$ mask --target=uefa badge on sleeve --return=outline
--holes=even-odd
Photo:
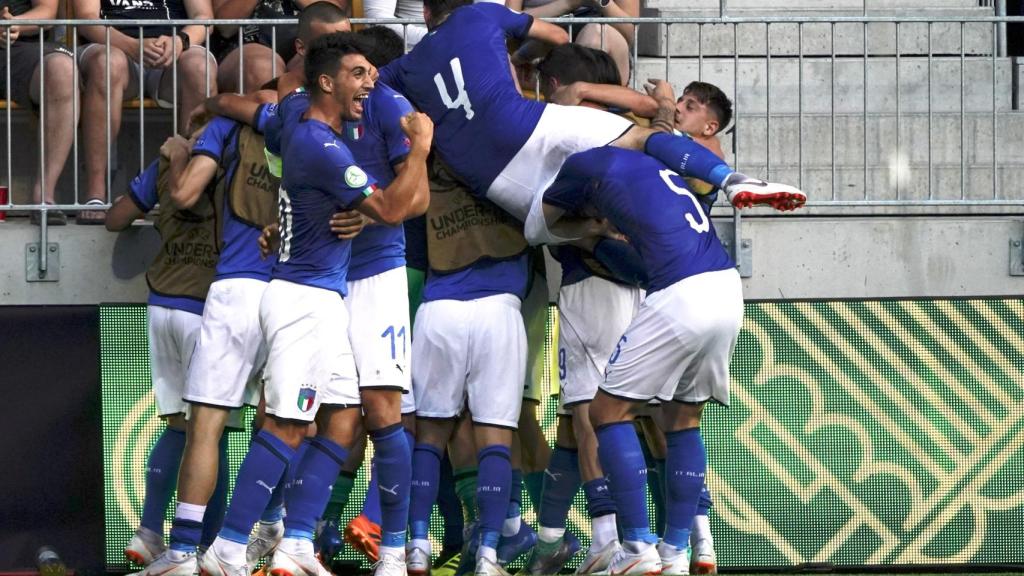
[[[351,188],[362,188],[366,186],[368,182],[368,177],[366,173],[357,166],[349,166],[344,173],[344,178],[347,185]]]
[[[304,387],[300,389],[297,399],[297,406],[301,412],[308,412],[313,407],[316,395],[316,391],[314,388]]]

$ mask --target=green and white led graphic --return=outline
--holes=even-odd
[[[765,302],[748,304],[743,328],[732,364],[732,407],[710,407],[705,413],[703,430],[709,455],[708,483],[715,500],[712,523],[721,566],[786,566],[806,562],[857,564],[1009,563],[1018,561],[1024,540],[1020,528],[1024,510],[1024,306],[1021,300],[887,300],[883,301]],[[123,568],[122,550],[138,521],[143,493],[143,472],[148,451],[159,432],[150,385],[144,306],[114,306],[101,309],[107,547],[108,565]],[[579,493],[569,521],[586,546],[588,523]],[[553,397],[541,405],[541,423],[549,439],[554,439],[556,402]],[[234,473],[246,449],[249,434],[237,433],[231,437],[231,465]],[[361,473],[344,518],[358,513],[366,480]],[[533,523],[537,516],[527,508],[524,517]]]

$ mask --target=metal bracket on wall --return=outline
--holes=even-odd
[[[36,242],[26,244],[25,251],[26,282],[59,282],[60,262],[60,252],[58,243],[47,243],[47,250],[44,252],[40,250],[41,243]]]
[[[1024,232],[1022,235],[1016,238],[1011,238],[1009,242],[1009,276],[1024,276]]]

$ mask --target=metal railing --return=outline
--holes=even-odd
[[[674,82],[678,91],[688,80],[709,80],[719,84],[734,101],[734,124],[725,138],[733,165],[750,174],[790,181],[808,190],[812,205],[835,206],[862,205],[1023,205],[1024,199],[1017,186],[1001,186],[1000,179],[1023,173],[1024,144],[1015,138],[1023,118],[1009,109],[1010,83],[1001,84],[1010,67],[999,58],[998,28],[1008,22],[1024,22],[1024,18],[999,16],[959,18],[939,17],[729,17],[723,0],[719,18],[551,19],[564,25],[631,23],[639,25],[638,39],[631,47],[634,63],[633,87],[656,71]],[[156,112],[141,100],[137,105],[137,162],[118,160],[111,119],[110,30],[105,33],[106,142],[84,144],[106,146],[104,207],[124,191],[113,182],[118,165],[122,176],[133,175],[157,155],[157,148],[146,140],[158,131],[167,136],[167,112]],[[23,145],[15,149],[12,105],[4,109],[6,150],[5,181],[12,189],[4,210],[86,210],[79,169],[82,147],[76,130],[69,160],[72,199],[51,204],[19,201],[25,193],[14,189],[16,157],[26,156]],[[136,27],[172,25],[172,35],[186,25],[205,25],[209,39],[215,25],[238,26],[255,23],[272,27],[272,48],[276,48],[278,26],[294,26],[295,20],[199,20],[193,21],[28,20],[0,22],[0,28],[15,24],[65,28],[67,44],[76,54],[82,43],[78,27],[95,25]],[[19,183],[38,178],[40,189],[46,191],[47,104],[39,108],[38,175],[18,169]],[[180,110],[178,59],[171,67],[170,127],[177,127],[188,110]],[[950,162],[951,150],[932,150],[941,129],[945,148],[952,142],[947,133],[953,126],[959,134],[958,162]],[[354,19],[352,23],[414,25],[418,20]],[[214,91],[216,80],[206,59],[205,95]],[[47,103],[44,83],[46,60],[41,57],[39,101]],[[949,74],[959,75],[959,98],[947,91]],[[146,95],[145,73],[137,76],[140,100]],[[75,90],[73,117],[81,115],[81,98]],[[239,86],[244,83],[245,56],[239,65]],[[881,130],[894,142],[875,143]],[[871,90],[888,90],[876,103]],[[891,158],[882,158],[882,148],[895,150]],[[140,44],[139,66],[146,70]],[[10,60],[9,40],[2,56]],[[10,62],[4,84],[10,88]],[[45,51],[41,37],[38,41],[40,57]],[[73,76],[80,74],[76,57]],[[852,69],[860,67],[858,83]],[[1001,139],[1000,128],[1012,136]],[[935,84],[940,74],[947,84]],[[662,56],[640,56],[655,51]],[[894,120],[895,132],[886,127]]]

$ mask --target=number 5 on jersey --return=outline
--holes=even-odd
[[[450,95],[447,85],[440,72],[434,75],[434,81],[439,91],[440,97],[447,108],[453,109],[464,108],[467,120],[471,120],[474,116],[474,112],[468,94],[465,89],[465,84],[460,59],[455,57],[450,62],[456,88],[456,97],[453,99]]]

